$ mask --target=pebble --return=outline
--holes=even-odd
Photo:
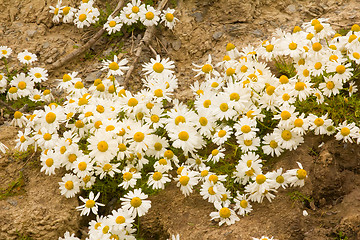
[[[32,30],[34,29],[30,30],[27,30],[26,33],[28,37],[32,38],[37,32],[37,30]]]
[[[181,48],[181,44],[182,45],[180,40],[176,40],[171,43],[172,47],[175,51],[177,51]]]
[[[42,48],[47,49],[50,45],[50,43],[49,42],[45,42],[42,44]]]
[[[102,73],[102,71],[96,71],[88,73],[85,79],[86,82],[93,82],[95,79],[100,78],[100,77]]]
[[[8,199],[7,201],[10,205],[15,206],[17,206],[18,202],[15,200]]]
[[[193,15],[190,15],[194,17],[196,22],[202,22],[203,21],[203,17],[201,12],[196,12],[192,14]]]
[[[251,32],[253,34],[257,37],[262,37],[264,35],[262,31],[260,30],[255,30]]]
[[[285,10],[285,12],[289,13],[287,14],[292,14],[296,12],[297,10],[295,5],[291,4],[292,5],[288,5]]]
[[[214,38],[212,39],[218,40],[222,37],[223,33],[224,32],[215,32],[212,37]]]

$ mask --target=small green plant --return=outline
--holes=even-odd
[[[295,201],[293,202],[297,201],[301,202],[307,205],[311,203],[310,202],[314,201],[312,197],[311,196],[307,196],[302,193],[298,191],[291,191],[293,192],[289,192],[288,195],[290,196],[291,200]]]
[[[18,177],[13,181],[4,189],[0,188],[0,200],[6,199],[7,197],[15,195],[20,193],[24,184],[23,172],[21,170],[19,173],[19,177]]]
[[[339,231],[334,239],[339,240],[348,240],[349,238],[341,231]]]

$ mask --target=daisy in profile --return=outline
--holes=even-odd
[[[72,23],[74,18],[75,12],[76,14],[77,9],[69,6],[64,6],[62,10],[63,18],[63,22],[66,23]]]
[[[86,215],[87,217],[90,213],[91,210],[96,216],[98,211],[98,206],[105,206],[105,205],[101,203],[97,203],[96,201],[99,197],[100,196],[100,192],[99,191],[95,197],[93,192],[90,192],[89,197],[90,198],[86,199],[81,196],[79,196],[80,200],[86,204],[76,207],[77,210],[81,211],[80,216]]]
[[[177,181],[177,187],[180,187],[181,192],[185,195],[185,197],[189,195],[193,192],[193,187],[198,184],[199,180],[198,172],[189,170],[185,168],[183,168],[181,172],[178,171],[178,176],[173,180]]]
[[[27,50],[24,51],[19,53],[17,57],[20,62],[24,64],[31,64],[36,61],[37,61],[37,56],[35,54],[31,53]]]
[[[299,167],[298,169],[293,169],[286,171],[283,175],[286,180],[287,178],[287,180],[291,187],[293,187],[300,186],[300,187],[304,186],[305,182],[305,180],[307,177],[307,171],[303,169],[302,164],[299,162],[297,162],[297,163]]]
[[[158,171],[156,172],[149,173],[150,177],[149,175],[148,183],[147,181],[148,186],[150,186],[154,189],[164,189],[166,183],[171,181],[168,174],[161,172]]]
[[[18,111],[17,111],[14,113],[14,117],[10,124],[10,125],[20,127],[20,128],[25,127],[28,121],[28,119],[23,115],[24,114]]]
[[[161,17],[161,22],[164,22],[165,26],[169,28],[169,29],[173,29],[177,21],[179,21],[179,19],[175,17],[174,16],[175,9],[166,8],[168,9],[164,10],[163,11],[163,12],[160,17]]]
[[[339,124],[340,125],[336,128],[338,131],[338,132],[335,136],[336,140],[343,140],[344,142],[348,142],[352,143],[354,138],[360,138],[359,129],[355,124],[356,123],[350,123],[348,124],[346,120],[343,123]]]
[[[113,230],[119,230],[123,229],[128,226],[129,227],[131,227],[134,221],[134,217],[131,216],[131,212],[130,211],[123,208],[119,208],[118,210],[113,210],[109,216],[109,219],[113,226]]]
[[[123,24],[122,23],[120,17],[116,16],[117,17],[112,17],[111,14],[108,18],[107,22],[105,23],[103,28],[107,31],[109,35],[116,32],[120,31]]]
[[[205,75],[206,80],[208,78],[213,74],[216,76],[220,76],[220,75],[214,68],[214,67],[211,62],[212,62],[212,59],[210,54],[209,53],[208,59],[204,65],[198,65],[193,63],[193,66],[195,66],[195,69],[192,70],[198,73],[194,76],[196,77],[200,75]]]
[[[217,210],[218,211],[210,213],[211,220],[217,219],[221,220],[219,222],[219,226],[220,226],[225,223],[228,225],[231,225],[240,220],[233,210],[229,208],[226,206],[223,207],[220,202],[215,202],[214,205]]]
[[[39,67],[35,67],[30,69],[28,75],[29,73],[30,78],[36,83],[39,83],[47,80],[48,78],[48,74],[46,69]]]
[[[11,54],[12,53],[12,49],[6,46],[0,46],[0,59],[3,58],[8,58]]]
[[[62,181],[60,182],[59,183],[60,187],[59,187],[61,191],[61,195],[65,195],[66,198],[71,198],[75,196],[76,194],[80,192],[80,184],[79,179],[76,175],[70,174],[66,174],[62,177]]]
[[[1,73],[0,71],[0,93],[5,93],[7,89],[7,78],[4,73]]]
[[[120,198],[121,202],[122,200],[121,206],[122,204],[123,209],[129,210],[131,212],[131,216],[136,217],[134,216],[138,216],[140,217],[146,214],[150,208],[151,206],[151,202],[150,200],[146,200],[148,197],[148,195],[144,194],[141,189],[133,189],[135,190],[131,191],[124,196],[124,198]]]
[[[49,12],[54,14],[53,18],[52,19],[53,22],[55,23],[59,23],[60,19],[62,16],[62,11],[64,7],[65,6],[61,6],[62,2],[62,0],[58,0],[56,5],[55,7],[51,6],[50,5],[50,9]]]
[[[247,195],[245,194],[241,194],[238,192],[237,191],[237,195],[235,199],[234,198],[235,205],[234,210],[239,212],[237,212],[237,213],[242,216],[244,216],[251,212],[252,210],[252,205],[251,205]]]
[[[151,26],[156,25],[159,21],[160,19],[159,14],[160,16],[160,11],[154,9],[152,6],[143,4],[143,5],[140,6],[140,10],[139,14],[140,20],[144,25],[148,27]]]
[[[126,60],[125,58],[120,61],[118,61],[118,59],[116,55],[114,55],[114,59],[113,61],[107,60],[103,60],[102,64],[103,66],[104,67],[100,70],[106,70],[108,71],[107,76],[108,77],[111,75],[116,76],[120,76],[124,74],[123,72],[124,70],[128,70],[130,68],[127,66],[125,66],[128,62],[127,58]]]
[[[165,79],[167,76],[172,75],[174,71],[171,69],[175,69],[174,62],[170,60],[168,59],[170,58],[165,58],[161,59],[160,55],[156,55],[156,59],[151,58],[149,63],[147,63],[143,64],[143,71],[152,78],[156,78]]]
[[[127,167],[122,170],[123,178],[123,182],[117,186],[124,188],[125,190],[129,188],[129,187],[133,188],[136,184],[138,179],[141,179],[141,173],[139,172],[133,171],[129,168]]]

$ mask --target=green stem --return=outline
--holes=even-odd
[[[6,69],[7,75],[9,74],[9,71],[7,59],[4,57],[2,58]]]

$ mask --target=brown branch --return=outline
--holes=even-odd
[[[3,107],[4,106],[8,109],[13,112],[16,112],[17,110],[13,108],[8,104],[4,102],[1,100],[0,99],[0,103]]]
[[[139,45],[135,54],[135,58],[132,64],[126,74],[124,80],[124,88],[128,88],[129,86],[129,80],[130,76],[134,69],[137,62],[138,61],[141,54],[144,46],[148,44],[152,38],[152,36],[155,30],[155,26],[151,26],[147,28],[142,39],[139,44]],[[161,11],[165,6],[168,0],[162,0],[159,4],[157,8],[158,11]]]
[[[50,71],[51,71],[60,67],[66,63],[70,61],[77,56],[81,54],[87,50],[102,36],[106,29],[102,28],[85,44],[79,48],[67,55],[57,61],[51,65],[48,69]],[[113,16],[119,13],[124,4],[124,0],[120,0],[117,5],[115,9],[110,15],[111,16]]]

